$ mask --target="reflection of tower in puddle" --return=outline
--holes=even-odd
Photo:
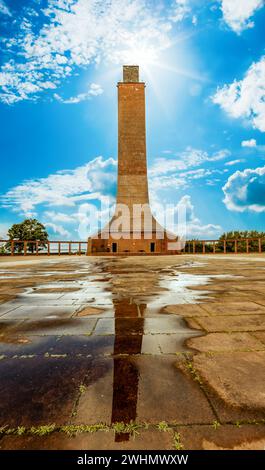
[[[122,423],[127,424],[136,420],[139,377],[139,372],[131,356],[137,354],[141,354],[144,319],[142,315],[146,307],[144,304],[138,305],[131,299],[114,300],[115,319],[114,364],[113,389],[112,418],[112,423]],[[115,442],[129,441],[130,433],[115,433]]]

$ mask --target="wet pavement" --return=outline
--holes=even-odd
[[[0,449],[52,449],[75,448],[130,449],[265,448],[265,257],[256,255],[242,256],[183,256],[108,258],[69,257],[11,262],[10,258],[0,265]]]

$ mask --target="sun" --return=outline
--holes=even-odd
[[[134,64],[138,65],[143,69],[155,63],[158,58],[158,54],[156,49],[154,47],[150,46],[141,46],[137,47],[133,47],[126,49],[128,50],[123,51],[123,62],[129,65]]]

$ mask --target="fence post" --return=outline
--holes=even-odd
[[[50,243],[48,240],[48,246],[47,251],[48,249],[47,253],[49,257],[50,255]]]
[[[216,252],[216,243],[214,240],[213,245],[213,254],[217,253]]]
[[[61,244],[62,243],[58,242],[58,254],[60,257],[61,253]]]
[[[11,240],[11,256],[14,256],[14,242],[15,241]]]
[[[205,254],[205,241],[203,239],[203,254]]]
[[[39,254],[39,250],[38,252],[39,248],[39,243],[40,242],[36,241],[36,254],[37,256]]]
[[[194,240],[193,245],[193,254],[197,253],[196,252],[196,243]]]
[[[258,239],[259,253],[263,252],[262,251],[261,238],[260,240],[260,238]]]
[[[239,253],[238,252],[238,242],[239,241],[235,240],[235,254]]]
[[[249,239],[246,239],[246,252],[248,255],[249,251]]]
[[[71,242],[69,242],[68,247],[68,253],[70,256],[71,252]]]
[[[225,255],[226,253],[226,241],[224,238],[224,242],[223,247],[224,251],[223,251]]]
[[[24,241],[24,256],[26,256],[27,252],[27,241]]]
[[[78,248],[78,254],[81,255],[81,244],[79,241]]]

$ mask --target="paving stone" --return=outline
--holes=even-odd
[[[5,302],[5,303],[0,305],[0,317],[4,317],[2,316],[4,315],[18,307],[18,305],[13,306],[12,302]]]
[[[104,310],[99,308],[94,307],[90,306],[92,307],[87,307],[80,309],[76,312],[75,316],[80,317],[84,317],[92,315],[99,315],[104,312]]]
[[[161,353],[160,343],[159,339],[162,335],[143,335],[142,338],[142,342],[141,353],[144,354],[149,354],[156,355]],[[128,345],[129,343],[130,345],[131,339],[128,338]],[[137,346],[135,349],[137,350]]]
[[[205,303],[204,308],[207,311],[211,314],[216,315],[220,314],[223,315],[242,315],[247,314],[245,315],[256,314],[265,314],[265,307],[262,306],[253,302],[244,301],[244,302],[231,302],[225,306],[223,303]]]
[[[265,344],[265,330],[264,332],[262,331],[256,331],[252,333],[252,335],[264,344]]]
[[[0,362],[0,372],[1,376],[0,391],[0,425],[9,427],[20,426],[28,426],[54,423],[61,424],[65,424],[70,418],[77,395],[79,386],[83,381],[87,371],[93,369],[92,360],[88,359],[63,358],[59,359],[42,358],[22,359],[7,359]]]
[[[27,320],[21,324],[17,331],[23,334],[38,335],[36,336],[43,335],[90,335],[93,331],[97,322],[97,319],[91,318],[78,318],[74,318],[54,319],[45,319],[37,321],[31,321]]]
[[[254,338],[251,334],[247,333],[212,333],[197,337],[189,337],[187,340],[187,346],[198,351],[204,352],[211,351],[215,352],[255,350],[260,350],[264,349],[264,344]]]
[[[144,321],[144,330],[145,334],[170,334],[178,332],[182,334],[190,334],[191,332],[190,328],[188,328],[184,320],[180,317],[176,317],[166,316],[168,317],[150,318],[146,318]]]
[[[28,319],[32,320],[46,318],[60,318],[71,317],[75,311],[77,307],[65,306],[37,306],[39,305],[33,306],[24,305],[19,307],[5,314],[3,318],[6,319]]]
[[[195,304],[186,304],[188,305],[182,304],[184,305],[169,305],[164,308],[162,312],[163,313],[173,314],[180,315],[185,317],[202,316],[209,316],[208,312],[204,309],[204,303],[203,306],[202,306]]]
[[[108,359],[106,358],[97,364],[97,371],[95,366],[84,382],[86,389],[80,396],[76,410],[76,413],[71,422],[75,424],[90,424],[102,423],[110,425],[112,420],[113,384],[113,376],[114,372],[113,367],[113,359]],[[129,378],[121,377],[121,381],[129,380]],[[94,375],[99,377],[94,381]],[[127,416],[124,415],[124,422]],[[121,408],[124,403],[120,403]]]
[[[150,430],[144,430],[133,436],[129,436],[126,434],[116,434],[112,431],[107,432],[101,431],[90,433],[85,433],[79,434],[73,437],[70,437],[63,433],[55,432],[47,436],[40,437],[30,436],[6,436],[0,440],[0,450],[11,450],[15,449],[26,450],[85,450],[169,450],[173,449],[173,444],[174,440],[173,431],[165,432]]]
[[[59,297],[52,294],[46,295],[40,295],[35,294],[31,295],[27,295],[23,296],[22,295],[13,300],[8,303],[15,308],[22,307],[36,307],[34,308],[43,307],[54,307],[52,306],[68,307],[76,304],[74,300],[62,300],[61,295]]]
[[[187,319],[189,326],[194,328],[197,323],[204,329],[209,332],[223,332],[250,331],[265,330],[265,323],[263,315],[234,315],[232,316],[223,316],[207,317],[203,317],[191,319]]]
[[[73,287],[69,286],[71,287],[63,287],[45,288],[46,287],[36,289],[34,292],[38,294],[43,294],[48,295],[46,294],[56,293],[60,294],[61,293],[81,291],[81,286],[79,287]]]
[[[55,342],[51,344],[51,346],[48,351],[51,354],[58,354],[62,355],[64,354],[72,356],[80,356],[78,355],[87,356],[99,356],[110,355],[113,353],[114,343],[115,336],[97,336],[75,335],[66,335],[56,338]]]
[[[185,352],[190,351],[190,349],[187,344],[187,342],[191,336],[191,334],[182,334],[178,334],[162,335],[158,335],[158,339],[159,345],[163,354],[175,354],[179,352]],[[196,332],[195,335],[197,336]],[[194,337],[194,332],[193,335]]]
[[[209,392],[209,397],[219,417],[222,422],[232,420],[255,419],[260,420],[265,418],[265,400],[264,387],[265,365],[265,352],[233,352],[233,354],[229,353],[221,353],[212,355],[202,354],[195,355],[193,360],[195,369],[197,370],[202,380]]]
[[[139,390],[138,395],[137,418],[138,422],[149,422],[153,423],[162,421],[180,423],[184,424],[210,422],[214,421],[214,416],[209,404],[205,396],[196,382],[191,379],[184,371],[186,366],[181,367],[182,361],[178,357],[164,356],[148,357],[148,356],[133,358],[133,363],[139,372]]]
[[[180,435],[180,440],[183,445],[185,450],[264,450],[265,442],[265,425],[242,425],[238,427],[235,425],[222,425],[216,429],[212,426],[202,425],[198,426],[193,426],[178,427],[178,431]]]
[[[26,356],[37,355],[42,355],[49,351],[56,343],[56,336],[44,336],[46,337],[38,336],[30,336],[14,335],[3,338],[0,337],[0,354],[9,357],[17,356],[21,356],[28,355]]]

